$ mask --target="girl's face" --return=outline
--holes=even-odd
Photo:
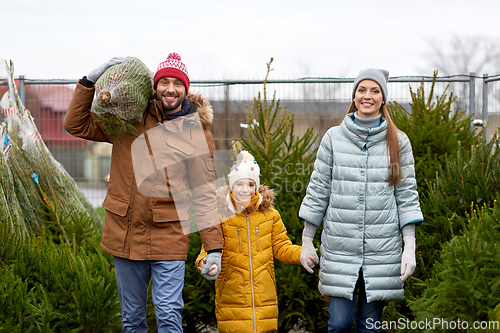
[[[370,118],[378,115],[380,111],[383,101],[383,95],[382,91],[380,87],[375,81],[369,80],[362,80],[358,85],[355,92],[354,101],[356,107],[358,111],[358,115],[363,118]]]
[[[244,201],[249,201],[255,196],[256,192],[256,184],[253,180],[246,178],[242,179],[240,179],[235,182],[231,190],[233,195],[236,200],[246,202]]]

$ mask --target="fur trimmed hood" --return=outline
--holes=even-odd
[[[223,221],[235,215],[235,211],[232,205],[231,200],[229,194],[229,186],[218,188],[217,193],[217,203],[220,215]],[[271,189],[264,185],[260,185],[258,191],[260,195],[260,198],[257,211],[263,213],[272,211],[275,196],[275,192]]]
[[[202,125],[203,129],[208,129],[211,125],[214,117],[213,112],[213,108],[210,102],[204,97],[200,94],[196,93],[188,93],[187,98],[191,103],[195,105]]]

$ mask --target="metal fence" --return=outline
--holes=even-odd
[[[33,116],[42,138],[54,156],[75,180],[92,204],[97,207],[101,205],[107,190],[107,183],[103,180],[109,173],[111,157],[111,144],[92,142],[76,138],[67,133],[63,127],[64,117],[77,80],[28,80],[21,75],[17,81],[21,98]],[[267,100],[271,100],[275,95],[281,106],[294,114],[295,130],[299,136],[308,128],[312,127],[319,138],[331,127],[339,124],[343,118],[351,101],[353,78],[305,78],[292,80],[267,80]],[[206,80],[204,81],[192,81],[190,91],[200,93],[210,101],[214,109],[214,119],[211,129],[217,151],[226,151],[235,141],[246,136],[247,108],[251,108],[255,97],[263,94],[263,80]],[[489,123],[487,135],[489,139],[500,125],[500,110],[500,76],[490,77],[486,75],[477,78],[475,73],[450,77],[438,77],[434,90],[434,96],[453,93],[456,99],[453,105],[454,111],[466,111],[475,117],[475,127]],[[388,89],[389,101],[396,101],[409,111],[411,99],[410,88],[415,93],[423,81],[425,94],[429,93],[433,77],[393,77],[389,79]],[[0,80],[0,92],[2,96],[6,88],[6,80]]]

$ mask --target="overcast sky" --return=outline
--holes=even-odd
[[[4,77],[3,60],[14,60],[15,76],[23,75],[27,78],[52,79],[77,79],[113,56],[134,56],[139,58],[154,72],[158,64],[172,51],[179,53],[188,69],[191,79],[259,79],[264,77],[268,60],[274,57],[272,78],[325,77],[355,77],[360,69],[370,67],[387,68],[391,76],[412,75],[432,75],[432,70],[427,59],[430,48],[426,38],[446,38],[454,34],[468,36],[500,37],[498,18],[500,11],[500,0],[422,0],[412,1],[398,0],[358,1],[338,0],[253,0],[249,1],[195,0],[179,1],[157,0],[42,0],[0,0],[0,59],[2,63],[0,77]]]

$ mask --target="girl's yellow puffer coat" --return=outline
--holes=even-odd
[[[224,245],[221,264],[221,270],[215,283],[216,293],[216,314],[219,332],[268,332],[277,330],[278,316],[277,289],[274,271],[274,257],[286,264],[300,264],[300,258],[301,246],[292,245],[280,215],[272,205],[274,200],[274,192],[266,186],[259,186],[260,198],[256,208],[247,215],[245,211],[235,215],[235,211],[228,194],[229,187],[220,189],[217,194],[219,209],[223,222],[221,226],[224,238]],[[202,259],[208,254],[202,249],[196,261],[197,268]]]

